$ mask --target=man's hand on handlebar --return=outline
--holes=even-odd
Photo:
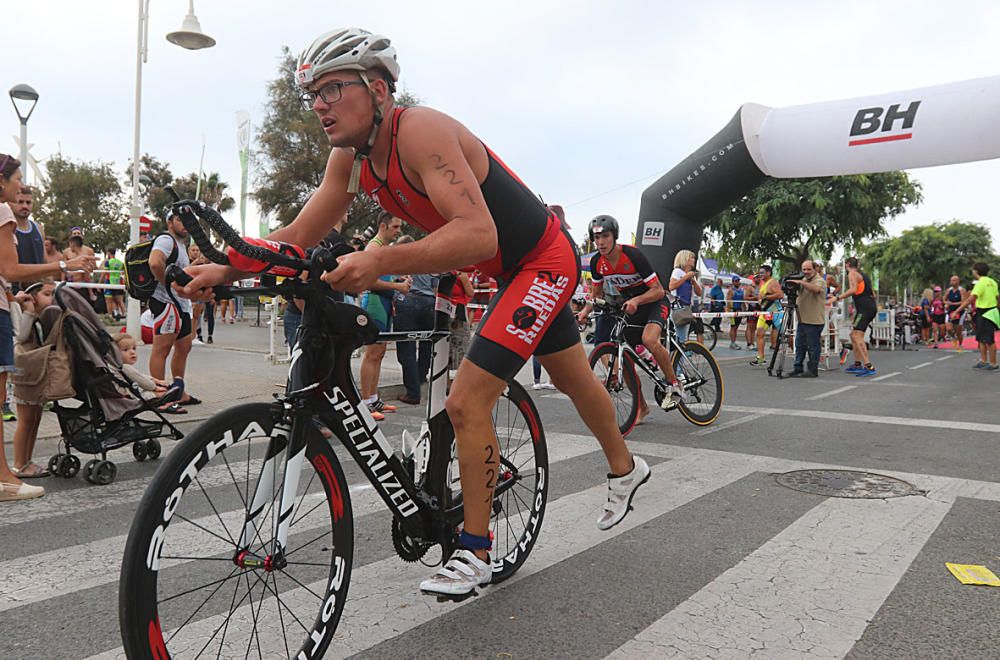
[[[370,251],[366,252],[354,252],[337,258],[337,265],[336,270],[325,272],[321,279],[336,290],[354,294],[371,288],[380,275],[379,268],[378,251]]]
[[[622,309],[626,315],[632,315],[636,313],[638,306],[634,299],[630,299],[623,302]]]
[[[210,302],[215,298],[213,287],[224,284],[228,284],[232,280],[229,267],[216,264],[205,264],[201,265],[188,266],[184,271],[193,278],[184,287],[176,282],[173,285],[175,291],[180,295],[194,302]]]

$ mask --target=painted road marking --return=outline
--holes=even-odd
[[[933,363],[929,361],[929,362],[922,363],[917,365],[906,367],[911,370],[916,370],[929,366],[931,366]]]
[[[888,374],[876,377],[871,380],[874,382],[876,382],[888,379],[897,376],[901,374],[901,372],[893,372]]]
[[[808,396],[805,400],[809,401],[822,399],[831,396],[844,392],[848,391],[857,387],[856,385],[849,385],[837,389],[809,397]]]
[[[948,355],[935,359],[936,362],[939,362],[951,359],[956,356],[952,355]]]
[[[773,415],[810,418],[847,421],[928,428],[939,430],[944,426],[952,430],[964,430],[1000,434],[1000,425],[935,419],[905,418],[888,416],[855,414],[825,411],[809,410],[797,410],[770,408],[764,409],[756,407],[738,406],[725,406],[724,410],[734,412],[759,413],[767,415]]]
[[[763,417],[763,414],[753,414],[744,417],[728,421],[724,423],[714,425],[709,428],[693,432],[691,435],[700,436],[711,434],[726,429],[746,423]]]

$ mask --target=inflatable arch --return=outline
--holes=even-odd
[[[721,131],[642,193],[636,239],[663,281],[671,274],[675,253],[683,248],[698,251],[706,221],[770,177],[784,178],[813,177],[888,171],[1000,158],[1000,129],[996,125],[1000,112],[1000,76],[880,95],[776,109],[750,103],[743,105]]]

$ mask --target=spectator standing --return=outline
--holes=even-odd
[[[449,371],[456,371],[459,364],[465,356],[471,337],[471,328],[470,319],[471,311],[468,307],[474,296],[474,288],[469,273],[459,270],[452,292],[452,298],[456,307],[455,315],[450,324]]]
[[[923,290],[920,306],[921,334],[921,340],[925,345],[930,343],[930,335],[933,322],[931,318],[931,301],[933,298],[933,290],[929,287]]]
[[[95,267],[93,258],[79,257],[67,263],[62,260],[56,263],[34,264],[20,264],[16,244],[16,218],[8,204],[14,202],[22,186],[20,163],[11,156],[0,153],[0,397],[5,405],[8,374],[15,370],[13,351],[13,332],[8,299],[9,281],[32,281],[61,274],[69,267],[89,272]],[[3,440],[3,425],[0,423],[0,501],[27,499],[42,496],[45,489],[25,484],[11,470],[6,459]]]
[[[192,342],[193,345],[202,345],[205,343],[203,337],[202,326],[205,315],[206,307],[206,303],[192,302],[192,329],[196,338]],[[192,243],[188,248],[188,257],[191,265],[209,264],[209,260],[202,254],[200,247],[196,244]],[[209,338],[211,340],[214,329],[214,315],[212,321],[209,325]]]
[[[381,366],[386,350],[386,343],[375,343],[367,346],[363,355],[360,370],[361,390],[362,400],[368,407],[376,421],[384,419],[383,412],[394,412],[396,407],[384,403],[379,397],[378,388]],[[373,284],[372,288],[363,298],[362,305],[373,319],[380,332],[389,332],[392,326],[393,303],[395,292],[407,293],[409,289],[409,280],[397,281],[395,276],[385,275]],[[383,210],[379,217],[377,234],[369,241],[365,251],[380,249],[392,243],[401,233],[402,220]]]
[[[716,313],[724,312],[726,307],[726,293],[723,284],[723,278],[717,278],[715,285],[709,290],[709,311]],[[721,327],[722,317],[715,317],[710,321],[709,325],[714,329],[716,333],[721,333]]]
[[[124,262],[116,256],[116,248],[108,247],[105,251],[105,258],[102,268],[108,271],[101,279],[108,284],[114,286],[121,286],[124,269]],[[108,312],[116,322],[126,317],[124,290],[110,288],[105,290],[105,301]]]
[[[689,250],[680,250],[675,257],[673,270],[669,282],[669,291],[675,296],[681,307],[691,310],[695,294],[700,298],[703,294],[703,289],[699,279],[699,272],[694,270],[697,258],[694,252]],[[679,342],[685,342],[692,328],[697,336],[699,342],[704,343],[703,334],[703,325],[700,319],[695,319],[690,325],[677,326],[676,330]]]
[[[178,402],[167,405],[161,410],[181,415],[187,412],[181,405],[196,405],[202,402],[184,390],[184,379],[187,361],[194,337],[192,330],[192,303],[165,284],[165,273],[167,265],[174,264],[183,269],[190,264],[187,248],[188,233],[179,216],[169,211],[166,223],[167,233],[159,235],[154,241],[149,258],[149,266],[158,283],[149,301],[149,308],[153,316],[153,343],[149,361],[149,372],[154,379],[166,381],[166,360],[171,356],[170,369],[174,385],[184,392]]]
[[[44,263],[57,263],[65,259],[58,239],[50,236],[44,237]],[[59,282],[62,278],[61,271],[55,278]]]
[[[737,275],[732,276],[732,284],[727,294],[726,300],[728,311],[736,313],[744,311],[744,305],[745,293],[742,284],[742,279]],[[731,350],[742,350],[736,340],[739,327],[744,319],[738,316],[734,316],[731,320],[729,332]]]
[[[435,304],[438,279],[428,274],[414,274],[408,293],[396,292],[395,311],[393,318],[394,329],[401,332],[412,331],[425,331],[434,329],[435,313]],[[397,400],[410,405],[419,405],[421,396],[421,383],[425,381],[431,365],[432,341],[397,341],[396,348],[398,361],[401,366],[405,391]],[[412,237],[403,235],[396,241],[396,245],[412,242]]]
[[[19,264],[46,264],[44,238],[41,228],[31,218],[33,207],[33,195],[31,187],[21,187],[14,202],[9,205],[14,214],[17,225],[15,232]],[[15,283],[13,289],[15,293],[23,288],[19,283]]]
[[[976,338],[978,343],[980,359],[972,368],[993,371],[1000,369],[997,362],[997,352],[995,340],[996,333],[1000,328],[1000,311],[998,311],[998,286],[996,281],[988,276],[990,270],[987,264],[983,262],[977,262],[973,264],[972,271],[975,283],[966,300],[958,308],[955,314],[960,314],[965,307],[975,304],[976,316]]]
[[[67,248],[63,252],[64,260],[69,261],[79,256],[95,256],[94,250],[85,244],[82,228],[77,226],[72,228]],[[84,273],[70,269],[66,277],[66,281],[86,283],[91,281],[90,273]],[[97,293],[95,289],[88,288],[81,292],[96,311]]]
[[[941,286],[934,286],[930,306],[930,310],[932,325],[932,340],[933,348],[938,349],[937,344],[944,339],[945,326],[946,322],[946,309]]]
[[[751,283],[744,286],[744,306],[746,311],[759,311],[759,300],[758,289],[760,281],[758,274],[754,274],[751,279]],[[754,350],[757,317],[747,317],[744,336],[748,350]]]
[[[968,293],[961,285],[960,279],[958,275],[953,275],[950,279],[950,284],[949,289],[945,292],[946,310],[947,318],[949,329],[952,335],[953,346],[958,352],[962,352],[963,334],[962,321],[961,314],[957,314],[962,302],[968,297]]]
[[[820,338],[825,325],[825,315],[824,311],[827,287],[824,279],[816,272],[812,261],[807,260],[802,263],[801,269],[804,275],[803,279],[794,279],[789,281],[801,285],[801,291],[798,297],[798,323],[796,328],[795,351],[795,361],[793,370],[789,377],[817,377],[820,354]],[[808,352],[808,363],[803,367]]]

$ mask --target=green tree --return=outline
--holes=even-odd
[[[878,269],[883,279],[888,279],[893,286],[910,287],[916,291],[936,284],[944,286],[952,275],[959,275],[966,286],[970,284],[970,267],[973,262],[980,261],[1000,265],[1000,256],[992,251],[990,230],[982,224],[953,220],[949,222],[914,227],[903,231],[900,236],[876,242],[865,247],[862,251],[866,261]]]
[[[174,177],[168,164],[147,153],[140,156],[139,178],[146,177],[150,183],[140,189],[141,194],[144,193],[144,207],[143,212],[147,215],[151,214],[159,218],[164,207],[173,201],[171,196],[166,192],[165,187],[173,183]],[[132,161],[130,160],[125,172],[126,180],[131,184],[132,174]]]
[[[83,230],[86,244],[100,252],[108,247],[123,248],[127,243],[129,235],[129,200],[112,163],[76,161],[57,155],[49,159],[46,164],[49,182],[41,192],[35,212],[35,219],[45,225],[46,234],[58,238],[64,246],[72,227],[79,226]]]
[[[294,81],[296,58],[287,47],[283,47],[279,59],[278,76],[267,83],[267,109],[257,135],[257,147],[252,157],[256,172],[254,196],[261,212],[282,227],[292,221],[321,182],[330,151],[330,145],[320,123],[316,119],[312,112],[304,110],[299,101],[300,91]],[[348,213],[348,222],[343,232],[349,236],[355,231],[360,231],[377,220],[378,206],[363,193],[357,196]],[[396,104],[405,107],[416,105],[420,100],[405,90],[394,95]]]
[[[808,179],[770,179],[711,220],[708,226],[710,241],[725,262],[756,262],[776,259],[797,267],[808,257],[828,259],[836,247],[856,248],[867,240],[884,235],[884,221],[902,213],[906,207],[921,202],[920,184],[901,171]]]

